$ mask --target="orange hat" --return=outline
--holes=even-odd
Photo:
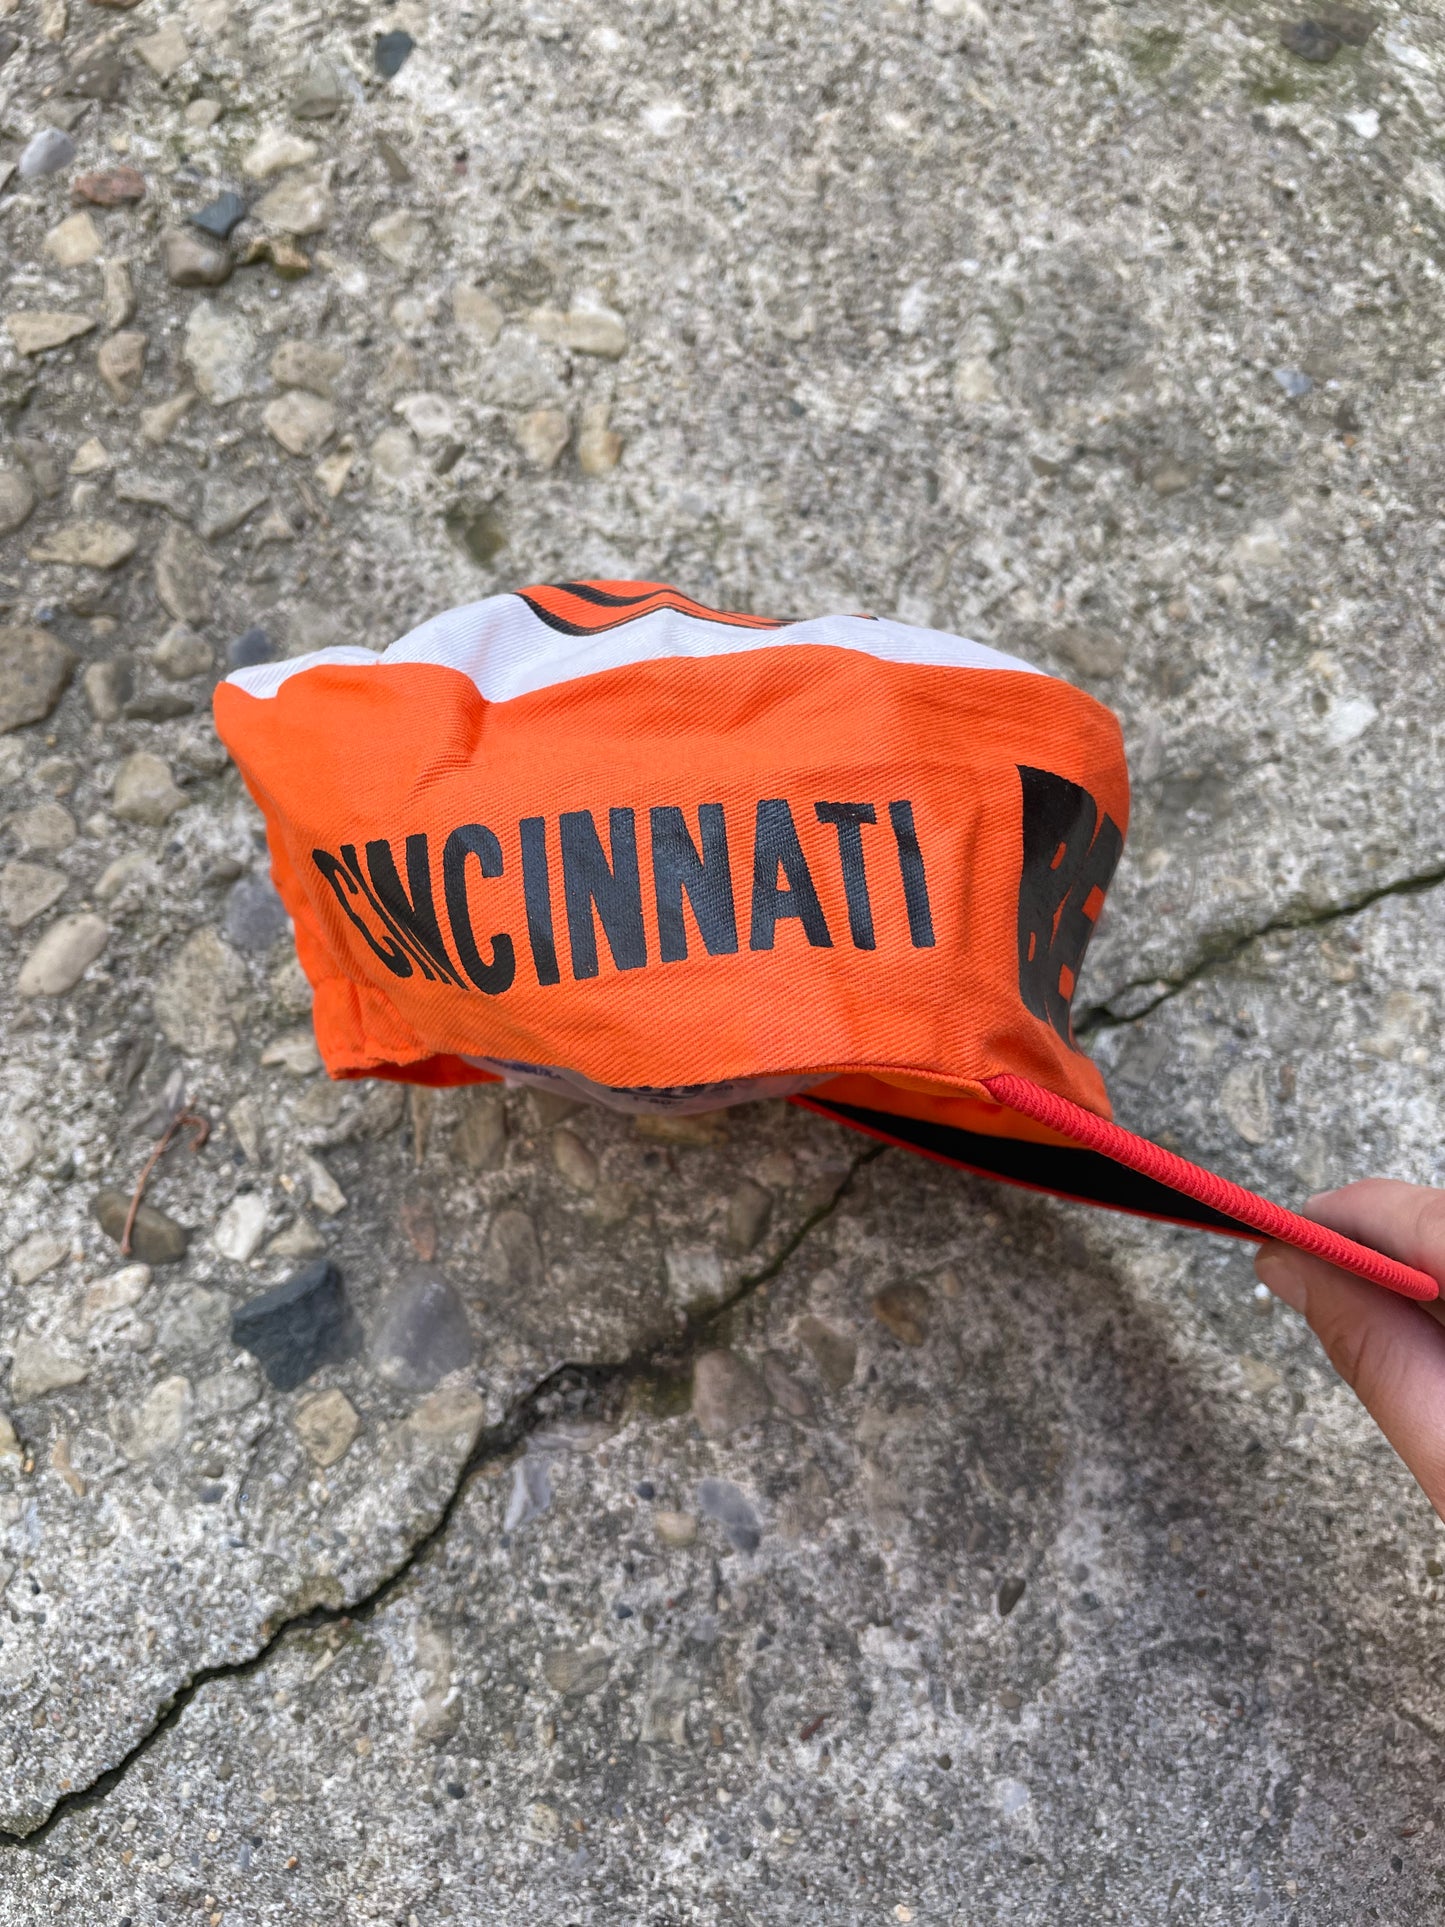
[[[1128,777],[1118,720],[1092,697],[1012,656],[955,636],[856,615],[782,622],[709,610],[664,584],[576,581],[497,597],[432,618],[379,655],[351,646],[235,671],[216,691],[216,723],[266,821],[274,872],[315,997],[316,1038],[330,1074],[452,1084],[498,1078],[564,1088],[619,1109],[700,1110],[774,1094],[944,1160],[1062,1195],[1252,1238],[1278,1237],[1420,1300],[1438,1295],[1436,1281],[1253,1196],[1110,1124],[1103,1078],[1072,1037],[1070,999],[1128,828]]]

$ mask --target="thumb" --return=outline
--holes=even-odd
[[[1285,1245],[1267,1244],[1255,1259],[1258,1276],[1275,1295],[1303,1314],[1321,1342],[1335,1370],[1355,1392],[1440,1514],[1445,1519],[1445,1329],[1420,1307]]]

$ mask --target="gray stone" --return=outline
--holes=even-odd
[[[215,566],[201,542],[187,530],[172,524],[166,529],[156,552],[154,574],[157,593],[163,606],[175,620],[196,627],[204,626],[210,616],[214,593]]]
[[[28,953],[15,982],[18,995],[27,998],[61,996],[73,988],[106,948],[111,935],[109,924],[93,913],[83,912],[61,917],[50,925]]]
[[[184,288],[216,287],[228,281],[235,265],[228,249],[187,228],[172,228],[161,236],[162,259],[166,275],[174,285]]]
[[[794,1418],[803,1421],[815,1417],[813,1403],[806,1389],[790,1372],[785,1361],[776,1354],[768,1354],[763,1363],[763,1379],[769,1394],[777,1406]]]
[[[902,1283],[884,1288],[873,1297],[871,1307],[874,1317],[882,1324],[904,1345],[916,1347],[922,1345],[927,1337],[930,1323],[931,1302],[927,1290],[916,1283]]]
[[[576,1132],[564,1126],[555,1131],[552,1138],[553,1159],[559,1173],[572,1188],[585,1192],[596,1191],[599,1178],[599,1169],[596,1157]]]
[[[728,1351],[713,1350],[700,1353],[693,1368],[692,1413],[702,1433],[708,1438],[723,1439],[766,1418],[772,1404],[762,1377],[745,1361]]]
[[[193,698],[172,690],[150,690],[133,697],[125,704],[123,713],[126,719],[159,722],[171,721],[194,713],[196,705]]]
[[[697,1541],[699,1526],[695,1515],[660,1507],[652,1515],[653,1529],[659,1542],[672,1549],[684,1549],[693,1545]]]
[[[37,628],[0,627],[0,735],[46,718],[56,706],[67,685],[76,661],[74,653],[48,631]]]
[[[335,409],[330,403],[301,390],[291,390],[266,405],[262,418],[270,435],[291,455],[306,457],[317,454],[334,433],[336,424]]]
[[[189,1427],[194,1403],[193,1387],[184,1375],[172,1374],[155,1385],[132,1415],[125,1441],[128,1457],[143,1462],[152,1461],[182,1445]]]
[[[102,318],[105,329],[112,332],[123,327],[134,316],[136,303],[133,284],[128,267],[124,261],[111,259],[102,263]]]
[[[185,681],[207,673],[214,666],[211,647],[184,622],[176,622],[165,632],[152,654],[152,663],[159,672],[170,680]]]
[[[84,1383],[89,1375],[88,1363],[46,1336],[22,1336],[15,1341],[12,1358],[9,1389],[12,1402],[24,1404],[58,1390],[68,1389]]]
[[[415,1267],[386,1290],[373,1320],[369,1349],[377,1371],[388,1382],[406,1390],[431,1390],[448,1372],[464,1369],[471,1359],[471,1340],[466,1313],[458,1294],[440,1273],[425,1267]]]
[[[377,72],[385,79],[391,79],[398,73],[414,49],[415,43],[411,35],[403,30],[395,29],[380,34],[376,37],[373,47],[373,59]]]
[[[258,486],[249,487],[233,484],[223,478],[207,482],[203,488],[200,508],[195,523],[197,533],[206,541],[215,541],[234,533],[267,501],[266,491]]]
[[[87,701],[96,720],[105,723],[117,721],[133,692],[133,674],[129,664],[119,658],[88,665],[82,675],[82,684]]]
[[[518,446],[534,467],[544,471],[554,467],[566,447],[571,432],[569,419],[563,410],[555,408],[542,408],[530,412],[519,421],[516,428]]]
[[[852,1381],[856,1370],[857,1346],[852,1335],[809,1313],[798,1319],[794,1329],[794,1336],[810,1353],[821,1377],[832,1392],[842,1392]]]
[[[460,1094],[462,1115],[453,1137],[453,1152],[465,1168],[473,1172],[491,1170],[501,1162],[505,1152],[507,1136],[506,1114],[501,1092],[496,1087],[474,1086]]]
[[[39,1231],[24,1240],[9,1253],[8,1260],[15,1283],[22,1287],[29,1286],[52,1270],[69,1255],[69,1247],[66,1241],[47,1231]]]
[[[305,121],[330,119],[342,108],[346,97],[341,77],[334,65],[324,58],[317,57],[306,62],[296,77],[291,90],[290,109],[295,118]]]
[[[2,467],[0,471],[0,537],[11,534],[24,525],[33,511],[36,503],[36,491],[28,474],[20,467]]]
[[[316,159],[319,150],[316,143],[274,128],[263,134],[242,160],[242,170],[249,178],[260,180],[292,167],[303,166]]]
[[[242,1265],[249,1261],[261,1243],[270,1215],[270,1202],[263,1194],[244,1190],[231,1200],[217,1221],[211,1235],[212,1245],[222,1256]]]
[[[278,1390],[293,1390],[328,1363],[339,1363],[354,1355],[357,1348],[357,1331],[339,1268],[327,1260],[318,1260],[298,1270],[286,1282],[238,1307],[231,1321],[232,1341],[255,1356],[268,1380]]]
[[[255,218],[268,229],[280,234],[302,238],[323,232],[330,224],[335,212],[333,198],[323,183],[300,175],[289,175],[263,196],[254,209]]]
[[[225,938],[240,951],[258,952],[267,949],[291,933],[290,919],[269,875],[259,873],[239,879],[228,892],[223,927]]]
[[[158,507],[180,520],[189,519],[194,507],[193,487],[176,477],[168,477],[144,471],[125,470],[116,475],[112,484],[113,494],[120,500]]]
[[[341,350],[304,340],[289,340],[281,343],[270,358],[269,371],[273,379],[282,386],[303,388],[324,399],[330,399],[346,365],[346,356]]]
[[[44,853],[53,854],[69,847],[76,840],[77,826],[69,811],[56,802],[43,802],[11,818],[8,826],[21,850],[28,854]]]
[[[729,1481],[715,1478],[705,1478],[699,1484],[697,1491],[698,1508],[703,1517],[715,1520],[722,1525],[728,1540],[735,1550],[747,1553],[756,1551],[762,1539],[762,1526],[755,1509],[738,1486]]]
[[[117,770],[112,791],[112,809],[114,814],[124,820],[157,827],[166,823],[186,802],[185,795],[175,783],[168,765],[160,758],[146,751],[138,751],[126,759]]]
[[[72,567],[105,570],[116,569],[134,553],[138,541],[134,531],[106,520],[81,519],[55,527],[39,538],[28,552],[31,561]]]
[[[330,1389],[309,1396],[298,1403],[294,1420],[296,1431],[308,1456],[319,1469],[329,1468],[343,1458],[362,1430],[362,1422],[354,1407],[340,1390]]]
[[[538,339],[579,353],[611,359],[619,358],[626,351],[628,340],[625,324],[620,316],[608,309],[575,309],[565,313],[541,307],[526,317],[528,327]]]
[[[505,317],[499,304],[481,288],[462,283],[454,288],[452,296],[453,315],[458,328],[471,339],[485,346],[491,346],[501,333]]]
[[[244,963],[209,925],[191,934],[159,976],[152,998],[156,1019],[168,1040],[190,1056],[226,1055],[236,1047],[237,1035],[235,1019],[248,985]]]
[[[368,231],[370,240],[387,261],[398,268],[407,269],[418,264],[431,237],[431,230],[428,223],[404,208],[377,218]]]
[[[1306,61],[1318,64],[1328,63],[1340,51],[1341,39],[1315,19],[1305,18],[1287,23],[1279,29],[1279,40],[1286,50]]]
[[[252,626],[230,642],[227,651],[227,661],[231,669],[250,667],[273,659],[275,652],[272,640],[267,630],[259,626]]]
[[[508,1286],[516,1302],[523,1303],[541,1288],[544,1277],[543,1257],[535,1226],[530,1216],[520,1209],[508,1207],[496,1212],[488,1232],[488,1251],[500,1282]]]
[[[224,190],[220,195],[185,217],[189,223],[217,242],[226,242],[235,227],[246,217],[247,205],[243,197],[231,190]]]
[[[132,1231],[129,1256],[146,1265],[158,1267],[178,1263],[185,1257],[191,1237],[189,1230],[157,1207],[143,1202],[136,1214]],[[106,1188],[97,1195],[92,1208],[102,1231],[118,1245],[122,1244],[131,1202],[129,1194],[115,1188]]]
[[[728,1240],[734,1250],[745,1253],[754,1249],[766,1230],[773,1207],[772,1193],[751,1178],[744,1178],[729,1201],[727,1219]]]
[[[0,873],[0,912],[11,929],[20,929],[52,907],[66,891],[69,880],[63,873],[21,860],[11,860]]]
[[[243,315],[209,300],[198,302],[188,315],[182,352],[199,393],[215,405],[226,406],[257,390],[261,385],[256,360],[258,341],[254,329]]]
[[[21,152],[16,167],[21,179],[36,179],[61,171],[74,161],[77,151],[75,143],[69,134],[55,128],[43,128],[31,137]]]
[[[165,1352],[184,1355],[213,1352],[225,1339],[234,1304],[225,1291],[212,1291],[208,1285],[191,1285],[164,1302],[160,1316],[160,1342]]]
[[[611,1671],[612,1657],[604,1647],[594,1645],[575,1648],[553,1648],[542,1656],[541,1669],[548,1686],[557,1694],[566,1698],[582,1698],[599,1691],[606,1683]]]
[[[112,399],[123,405],[134,397],[143,377],[148,343],[145,335],[134,331],[122,331],[110,335],[100,348],[97,357],[97,370]]]
[[[503,1531],[509,1534],[517,1532],[550,1509],[554,1497],[548,1463],[545,1458],[528,1454],[519,1459],[513,1467],[513,1477],[506,1510],[503,1517]]]

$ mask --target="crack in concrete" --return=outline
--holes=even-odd
[[[1175,977],[1136,980],[1126,983],[1108,999],[1085,1010],[1075,1021],[1075,1036],[1083,1041],[1101,1032],[1137,1023],[1215,970],[1232,963],[1255,942],[1272,934],[1321,927],[1354,917],[1386,898],[1423,894],[1445,883],[1445,863],[1433,869],[1390,882],[1318,911],[1276,917],[1254,929],[1206,942],[1196,959]],[[1162,987],[1152,1001],[1126,1013],[1119,1013],[1112,1007],[1133,991],[1148,991],[1158,985]]]
[[[863,1169],[888,1152],[886,1144],[868,1144],[852,1161],[831,1194],[802,1219],[764,1266],[742,1278],[728,1296],[706,1310],[691,1315],[676,1337],[610,1364],[587,1366],[564,1362],[538,1382],[499,1423],[483,1432],[456,1476],[453,1487],[431,1527],[413,1544],[402,1561],[356,1601],[344,1606],[319,1605],[285,1619],[250,1656],[201,1668],[176,1688],[147,1729],[117,1762],[83,1786],[66,1792],[33,1828],[23,1833],[0,1829],[0,1851],[34,1851],[67,1816],[105,1801],[143,1757],[177,1723],[200,1691],[215,1682],[245,1679],[263,1669],[285,1640],[320,1627],[370,1621],[441,1544],[470,1485],[482,1470],[513,1455],[531,1433],[561,1417],[591,1414],[617,1403],[629,1385],[650,1371],[679,1371],[727,1315],[776,1276],[822,1222],[832,1217]]]

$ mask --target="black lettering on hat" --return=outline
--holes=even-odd
[[[402,948],[379,939],[357,913],[348,898],[359,894],[359,887],[348,874],[340,859],[328,851],[319,848],[312,851],[312,859],[319,872],[334,894],[341,909],[388,971],[400,978],[410,977],[413,973],[411,960]]]
[[[815,947],[832,948],[832,941],[818,895],[801,847],[791,810],[786,799],[760,799],[756,811],[753,881],[749,949],[755,952],[773,950],[777,922],[796,917],[802,924],[809,943]],[[788,887],[779,889],[778,876],[780,868]]]
[[[445,897],[454,946],[468,977],[482,991],[493,996],[510,989],[516,974],[515,946],[509,934],[491,936],[492,962],[484,961],[477,947],[468,903],[466,869],[469,856],[477,860],[483,879],[497,879],[503,875],[503,858],[499,840],[491,830],[477,823],[456,827],[448,836],[443,853],[443,880]]]
[[[355,846],[348,843],[340,846],[340,853],[344,869],[385,927],[419,968],[427,981],[434,981],[435,971],[422,944],[410,936],[406,928],[395,919],[380,900],[364,874]]]
[[[912,803],[908,799],[889,803],[889,818],[895,836],[912,946],[916,948],[932,948],[936,942],[931,912],[931,905],[923,857],[916,829]]]
[[[647,961],[634,811],[628,807],[609,809],[611,860],[604,852],[590,811],[563,812],[560,817],[563,880],[573,972],[576,980],[596,977],[599,971],[594,906],[618,970],[641,968]]]
[[[388,840],[367,841],[365,851],[372,887],[385,909],[392,927],[404,934],[410,948],[424,958],[442,982],[460,987],[462,982],[443,940],[435,906],[431,877],[428,838],[423,832],[405,838],[405,857],[409,896],[401,881]]]
[[[839,803],[817,802],[814,809],[819,822],[832,825],[836,828],[851,937],[854,947],[861,950],[874,950],[876,945],[860,827],[877,823],[876,808],[870,803]]]
[[[694,844],[682,808],[658,805],[650,810],[652,866],[661,958],[667,962],[685,960],[688,954],[682,895],[686,894],[708,955],[735,955],[738,950],[735,904],[723,805],[705,802],[697,808],[702,851]]]
[[[522,820],[519,826],[523,871],[524,900],[530,946],[539,984],[547,987],[560,983],[552,913],[550,871],[546,840],[546,819],[539,816]]]
[[[1123,847],[1123,832],[1082,787],[1051,772],[1018,766],[1022,789],[1023,864],[1020,884],[1018,929],[1020,993],[1027,1008],[1073,1045],[1071,1002],[1088,945]]]

